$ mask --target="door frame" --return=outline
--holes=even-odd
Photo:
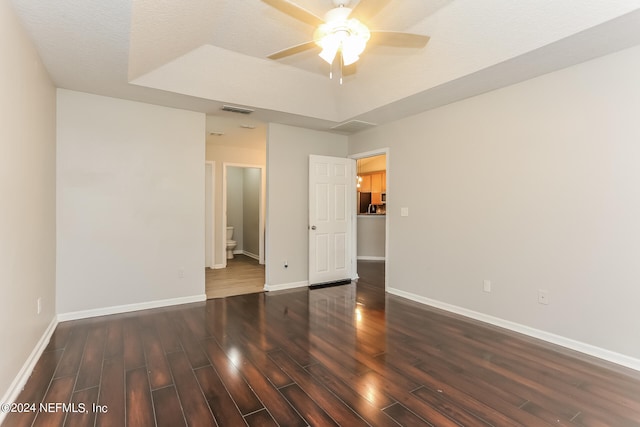
[[[242,163],[223,162],[222,193],[222,218],[220,230],[222,236],[226,236],[227,218],[227,171],[228,167],[248,168],[253,168],[260,169],[260,185],[259,233],[259,264],[265,265],[265,216],[266,206],[265,202],[266,198],[266,166],[262,165]],[[221,247],[223,255],[223,265],[225,269],[227,265],[226,250],[226,238],[221,238]]]
[[[376,149],[369,151],[350,154],[348,157],[357,161],[359,159],[381,155],[385,155],[386,181],[386,193],[389,193],[390,158],[390,150],[388,146],[383,148]],[[388,285],[388,262],[390,254],[389,251],[389,240],[390,230],[389,211],[387,206],[387,212],[385,216],[385,280],[385,293]],[[357,278],[357,214],[356,212],[355,220],[356,226],[354,227],[353,236],[355,249],[354,262],[355,264],[353,272]],[[354,183],[354,192],[357,191]]]
[[[211,270],[215,268],[215,256],[216,252],[215,247],[215,213],[216,215],[215,206],[215,194],[216,196],[215,181],[216,167],[215,161],[205,161],[205,180],[207,176],[206,167],[211,166],[211,171],[210,192],[205,193],[205,204],[210,205],[211,213],[211,218],[209,219],[205,218],[205,230],[206,228],[206,221],[211,220],[211,226],[210,235],[205,235],[205,239],[209,240],[210,248],[211,248],[210,259],[205,259],[205,260]],[[207,211],[209,206],[205,206],[205,216]],[[205,256],[206,254],[206,248],[207,242],[205,242]],[[205,188],[206,190],[206,183]]]

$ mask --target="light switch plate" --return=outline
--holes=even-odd
[[[483,288],[484,292],[491,292],[491,281],[485,279],[483,282]]]
[[[402,207],[400,213],[402,217],[406,217],[409,216],[409,211],[408,207]]]

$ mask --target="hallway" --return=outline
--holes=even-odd
[[[245,255],[235,255],[234,259],[227,260],[227,268],[214,270],[207,268],[205,273],[206,289],[207,299],[220,298],[231,296],[262,292],[265,284],[265,265],[260,265],[258,261]]]

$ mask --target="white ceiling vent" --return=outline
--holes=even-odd
[[[332,127],[331,130],[352,134],[350,133],[356,133],[363,130],[373,127],[377,126],[376,124],[363,121],[355,120],[351,120]]]
[[[230,105],[223,105],[221,109],[225,111],[244,114],[249,114],[253,112],[254,112],[254,110],[248,108]]]

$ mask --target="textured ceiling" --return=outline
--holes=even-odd
[[[254,107],[253,121],[273,121],[325,130],[351,119],[382,123],[506,85],[640,43],[640,14],[638,0],[393,0],[367,24],[373,29],[404,31],[428,35],[432,38],[424,49],[370,47],[364,52],[355,73],[346,77],[343,86],[328,78],[328,66],[312,50],[278,61],[265,59],[268,54],[310,40],[315,29],[257,0],[11,0],[36,45],[57,87],[195,110],[221,116],[219,109],[222,102]],[[332,6],[331,0],[296,0],[297,4],[321,17]]]

